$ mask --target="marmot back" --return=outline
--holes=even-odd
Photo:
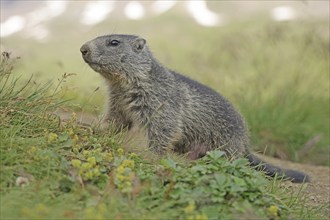
[[[245,156],[250,155],[248,148],[249,142],[246,125],[242,117],[224,97],[210,88],[171,70],[161,65],[153,56],[146,44],[146,40],[137,36],[129,35],[108,35],[99,37],[84,44],[80,49],[84,60],[93,69],[104,77],[108,85],[108,105],[105,120],[118,130],[137,126],[147,134],[150,149],[160,153],[170,150],[185,154],[192,159],[196,159],[205,155],[207,151],[214,149],[220,149],[226,152],[228,156]],[[297,172],[293,175],[286,176],[294,181],[302,181],[306,176]],[[285,176],[284,172],[277,167],[274,172],[268,172],[269,175],[281,174]],[[256,165],[254,157],[249,156],[249,160]],[[269,170],[269,165],[263,167]],[[258,160],[258,164],[263,162]]]

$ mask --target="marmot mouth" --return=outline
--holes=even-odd
[[[102,63],[98,61],[93,60],[89,57],[85,57],[83,56],[84,61],[88,64],[91,65],[98,65],[96,66],[106,65],[106,63]]]
[[[106,69],[106,67],[104,70],[104,66],[101,64],[94,62],[86,62],[93,70],[99,73],[107,78],[107,77],[112,76],[119,77],[117,76],[121,76],[123,75],[117,72],[112,72]]]
[[[85,57],[83,57],[84,60],[87,64],[92,65],[97,65],[98,66],[102,64],[95,62],[94,62],[89,59]]]
[[[82,56],[83,60],[88,64],[94,63],[88,58],[89,57],[84,56]]]
[[[91,68],[97,72],[100,72],[102,69],[100,64],[93,62],[86,62]]]

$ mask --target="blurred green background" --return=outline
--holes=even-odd
[[[91,1],[66,1],[65,11],[51,19],[36,19],[39,12],[34,11],[39,8],[45,11],[46,3],[39,1],[1,1],[1,33],[5,31],[5,22],[16,14],[26,19],[24,28],[10,35],[1,37],[1,52],[8,51],[14,57],[22,57],[17,64],[16,74],[26,81],[33,73],[34,79],[38,83],[53,80],[55,85],[64,73],[74,73],[63,86],[63,99],[69,99],[70,104],[75,110],[99,114],[102,110],[105,91],[101,76],[90,69],[82,60],[79,49],[83,43],[99,35],[115,33],[134,34],[145,38],[157,59],[166,66],[211,87],[232,101],[246,119],[251,133],[251,149],[284,159],[319,165],[330,165],[329,132],[329,1],[214,1],[206,3],[207,8],[218,16],[218,25],[202,26],[194,18],[187,2],[177,2],[168,11],[156,14],[152,10],[154,1],[135,2],[143,8],[144,15],[138,19],[128,19],[125,13],[130,2],[121,1],[111,3],[111,10],[103,21],[93,25],[85,25],[81,24],[82,13]],[[283,12],[284,19],[275,15],[276,9]],[[132,12],[141,10],[135,5]],[[44,32],[44,37],[36,35]]]

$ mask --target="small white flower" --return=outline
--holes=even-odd
[[[18,178],[17,176],[16,182],[16,186],[25,187],[25,186],[30,184],[28,183],[30,182],[28,178],[19,176]]]

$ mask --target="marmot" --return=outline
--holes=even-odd
[[[308,177],[304,174],[297,171],[285,170],[265,163],[250,153],[248,149],[249,141],[247,127],[242,117],[235,109],[230,102],[221,95],[210,88],[165,67],[154,58],[146,43],[145,39],[132,35],[120,35],[114,34],[98,37],[84,44],[80,49],[84,61],[95,71],[101,74],[107,82],[108,88],[108,107],[104,120],[111,122],[114,127],[119,130],[125,128],[130,129],[133,125],[145,130],[150,148],[158,153],[170,150],[187,155],[191,159],[197,159],[203,156],[212,149],[221,149],[229,156],[246,156],[253,167],[264,170],[270,176],[278,175],[289,179],[294,182],[308,181]]]

